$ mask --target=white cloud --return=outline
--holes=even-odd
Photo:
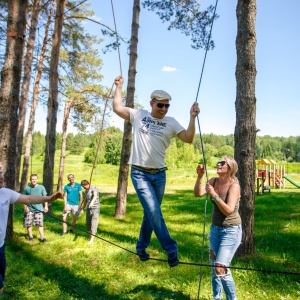
[[[162,69],[162,71],[169,72],[173,72],[178,70],[174,67],[170,67],[164,66]]]

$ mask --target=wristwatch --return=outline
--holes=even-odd
[[[216,196],[215,195],[214,200],[218,202],[221,198],[220,197],[217,193]]]

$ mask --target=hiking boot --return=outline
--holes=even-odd
[[[71,234],[73,234],[73,229],[70,229],[68,232]]]
[[[169,253],[168,256],[168,263],[170,267],[174,267],[178,265],[179,264],[178,253],[176,252],[172,252],[174,253]]]
[[[32,243],[33,243],[34,239],[33,237],[29,237],[29,242]]]
[[[145,261],[149,260],[150,256],[145,250],[139,250],[141,251],[137,251],[137,253],[141,261]]]
[[[47,243],[47,242],[46,238],[42,238],[44,239],[39,239],[39,241],[43,243]]]
[[[61,237],[63,237],[67,235],[68,233],[67,232],[63,232],[61,235]]]

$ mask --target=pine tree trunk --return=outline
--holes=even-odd
[[[32,16],[31,17],[31,21],[29,34],[29,38],[27,44],[27,48],[24,65],[24,72],[21,92],[21,96],[19,106],[19,119],[17,131],[17,137],[16,142],[17,146],[15,162],[16,176],[16,187],[18,190],[19,184],[20,164],[21,160],[23,141],[24,130],[27,105],[28,101],[28,97],[31,75],[33,56],[34,45],[35,41],[39,14],[40,10],[39,3],[40,5],[40,0],[34,0]]]
[[[256,129],[256,101],[255,90],[256,68],[255,54],[256,42],[255,20],[256,16],[256,0],[239,0],[237,6],[237,17],[238,29],[236,41],[237,56],[236,77],[237,87],[236,104],[235,102],[236,110],[235,143],[235,158],[239,167],[238,176],[241,186],[241,191],[240,212],[242,220],[243,232],[242,244],[238,251],[239,254],[255,254],[254,227],[255,190],[255,151]]]
[[[0,107],[0,155],[6,188],[7,187],[15,190],[15,174],[16,141],[18,122],[18,114],[19,98],[23,58],[26,28],[26,17],[28,6],[28,0],[10,0],[8,4],[7,38],[6,45],[5,61],[1,73]],[[13,235],[13,206],[11,206],[9,214],[6,237],[10,239]]]
[[[34,127],[35,119],[35,114],[38,101],[39,91],[39,86],[43,71],[43,64],[47,47],[48,35],[52,17],[55,5],[55,0],[53,0],[51,9],[48,18],[45,30],[45,34],[38,64],[36,80],[34,85],[33,96],[30,113],[26,139],[22,173],[21,180],[20,191],[22,192],[28,184],[28,176],[30,161],[31,150]]]
[[[57,3],[54,31],[52,43],[51,59],[50,64],[49,91],[48,105],[47,126],[45,141],[46,141],[45,156],[43,168],[43,183],[48,193],[53,194],[54,171],[54,161],[56,145],[56,126],[57,122],[58,102],[58,69],[60,48],[62,32],[64,11],[66,0],[58,0]],[[50,205],[49,213],[51,213],[51,207]]]
[[[129,171],[128,162],[130,154],[132,141],[132,126],[129,122],[125,121],[124,126],[124,131],[120,166],[119,170],[118,185],[115,214],[114,217],[119,218],[125,216],[126,212],[127,190],[128,182],[128,177]],[[134,106],[135,80],[137,71],[136,70],[137,56],[138,34],[139,26],[140,4],[140,0],[134,0],[133,12],[132,27],[131,36],[130,53],[130,57],[128,75],[128,81],[126,102],[126,106],[133,108]]]
[[[73,106],[74,103],[75,102],[66,100],[65,104],[64,113],[63,123],[62,130],[62,140],[61,151],[59,167],[58,182],[57,191],[62,191],[63,187],[64,166],[64,162],[66,153],[66,144],[67,134],[68,122],[71,109]]]

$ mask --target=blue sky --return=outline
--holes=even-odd
[[[299,35],[300,23],[299,13],[300,9],[300,0],[289,0],[284,3],[279,0],[257,0],[256,32],[257,36],[256,59],[257,68],[256,87],[257,109],[257,127],[261,130],[258,135],[285,136],[299,136],[300,103],[299,98],[300,74],[300,61],[299,57],[300,49]],[[171,106],[168,114],[175,117],[185,128],[189,121],[189,110],[196,97],[205,51],[192,49],[190,39],[178,31],[167,31],[167,23],[162,23],[157,15],[142,8],[140,18],[136,86],[136,95],[138,102],[148,109],[151,92],[156,89],[162,89],[168,92],[172,97]],[[217,11],[219,17],[214,24],[212,36],[216,46],[214,50],[208,52],[198,100],[201,111],[200,116],[201,132],[226,135],[234,133],[235,121],[235,108],[236,86],[235,76],[236,56],[235,42],[237,29],[236,10],[237,1],[229,0],[219,0]],[[133,0],[113,0],[118,33],[125,38],[130,38]],[[117,51],[106,54],[101,54],[103,61],[103,67],[101,72],[104,76],[103,83],[110,88],[115,77],[120,74],[119,60]],[[90,8],[95,11],[97,20],[109,26],[114,28],[111,0],[90,0]],[[129,59],[126,46],[122,44],[120,50],[123,75],[126,84]],[[85,25],[90,33],[102,37],[100,27],[90,22]],[[115,116],[111,119],[111,125],[123,128],[123,120]],[[216,1],[203,0],[201,6],[205,8]],[[109,38],[102,43],[110,43]]]

